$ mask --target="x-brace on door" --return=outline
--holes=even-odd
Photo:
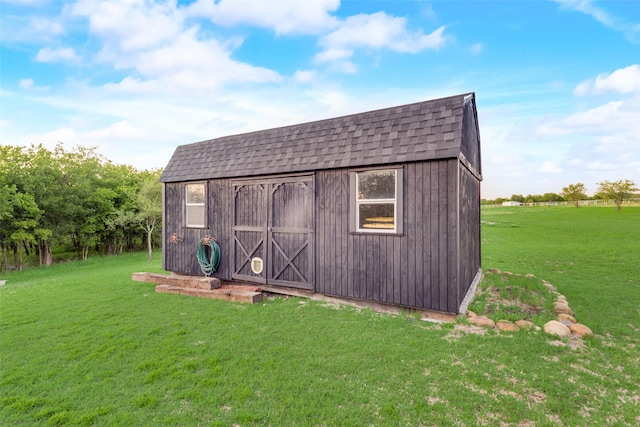
[[[233,231],[232,278],[268,284],[313,290],[313,261],[314,187],[313,176],[294,176],[251,181],[234,182],[234,222]],[[264,269],[258,273],[250,267],[254,258],[260,258],[264,264]]]

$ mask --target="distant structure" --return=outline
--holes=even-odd
[[[504,201],[503,203],[502,201],[502,206],[506,207],[511,206],[521,206],[522,204],[521,202],[515,201]]]
[[[163,267],[175,273],[200,275],[196,251],[199,241],[209,235],[218,242],[222,260],[214,276],[235,283],[249,282],[282,292],[303,291],[412,308],[457,313],[474,280],[480,274],[480,209],[481,153],[475,94],[466,94],[296,125],[213,139],[177,147],[162,175],[164,208],[163,219]]]

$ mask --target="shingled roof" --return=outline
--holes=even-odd
[[[311,171],[315,170],[389,164],[457,157],[461,151],[464,104],[474,94],[463,94],[455,96],[367,112],[301,124],[217,138],[177,147],[161,177],[161,182],[174,182],[206,179],[242,177]]]

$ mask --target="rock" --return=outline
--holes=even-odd
[[[560,313],[559,312],[558,317],[559,320],[564,319],[569,320],[574,323],[577,323],[577,320],[571,315],[567,313]]]
[[[555,320],[551,320],[544,325],[544,332],[551,335],[555,335],[561,338],[567,337],[571,335],[571,332],[569,328],[563,324]]]
[[[513,274],[512,272],[506,271],[502,273],[503,275],[508,276],[512,276]]]
[[[568,327],[569,327],[575,323],[568,319],[558,319],[558,321]]]
[[[520,329],[517,325],[509,321],[505,320],[498,320],[495,324],[496,328],[502,331],[513,332],[518,332]]]
[[[565,313],[569,314],[573,314],[573,312],[566,302],[556,302],[554,305],[554,310],[556,314]]]
[[[496,326],[495,325],[494,321],[485,316],[476,316],[469,319],[469,322],[474,325],[479,326],[490,328],[494,328]]]
[[[525,278],[532,279],[537,277],[533,274],[529,273],[530,274],[527,274],[526,273]]]
[[[571,333],[579,336],[582,337],[586,335],[592,337],[593,333],[590,328],[582,324],[578,323],[575,323],[569,326],[569,328]]]
[[[542,281],[542,282],[544,286],[548,289],[552,291],[557,291],[557,288],[554,286],[549,282],[545,280]]]
[[[476,313],[470,310],[467,310],[467,317],[472,318],[472,317],[476,317],[477,315]]]
[[[517,320],[515,323],[515,325],[524,330],[529,330],[533,329],[535,325],[534,324],[533,322],[526,320]]]
[[[568,304],[565,296],[561,294],[557,294],[555,299],[557,303],[558,302],[563,302]]]
[[[493,268],[495,269],[489,269],[485,271],[485,273],[494,274],[501,274],[501,270],[497,269]]]

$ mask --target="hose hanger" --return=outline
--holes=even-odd
[[[197,254],[198,263],[203,274],[208,277],[217,271],[220,263],[221,255],[220,248],[215,238],[206,234],[198,243]]]

